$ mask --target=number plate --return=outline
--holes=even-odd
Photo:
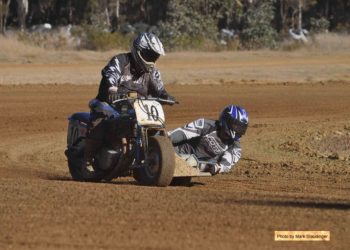
[[[165,120],[164,112],[162,107],[160,103],[156,101],[148,100],[136,100],[134,104],[134,108],[136,112],[136,114],[137,120],[139,125],[147,126],[149,125],[164,126]]]

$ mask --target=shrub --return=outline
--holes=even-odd
[[[129,49],[133,35],[124,35],[120,33],[114,32],[116,33],[111,33],[107,31],[103,30],[98,27],[90,25],[85,25],[74,28],[72,31],[72,35],[80,39],[80,44],[79,48],[81,49],[98,50],[103,51],[117,48],[120,49]]]
[[[72,49],[76,48],[76,44],[77,45],[75,40],[74,40],[57,29],[52,31],[38,32],[18,32],[17,35],[18,40],[27,44],[47,49]]]
[[[172,49],[200,48],[209,43],[210,40],[215,41],[218,34],[216,24],[213,18],[209,16],[204,16],[197,12],[190,4],[184,5],[181,0],[174,0],[169,2],[166,21],[159,24],[160,30],[160,37],[167,48]]]
[[[322,17],[323,18],[315,19],[317,18],[312,18],[310,19],[311,31],[315,33],[320,33],[327,32],[330,26],[330,23],[326,18]]]
[[[254,5],[249,8],[244,17],[243,25],[243,29],[240,37],[243,47],[249,49],[258,49],[267,47],[270,48],[274,48],[276,45],[276,40],[277,34],[275,30],[271,25],[274,17],[274,0],[268,0],[266,1],[259,1]]]
[[[313,40],[314,48],[318,49],[318,50],[326,52],[345,51],[350,51],[350,35],[345,35],[333,33],[322,33],[324,34],[319,34],[315,35]]]

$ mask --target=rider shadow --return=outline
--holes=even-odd
[[[348,201],[340,202],[325,201],[293,200],[287,200],[283,201],[275,200],[249,200],[245,199],[247,200],[233,200],[229,202],[231,203],[245,205],[266,206],[285,207],[306,208],[327,209],[345,210],[349,210],[350,208],[350,204]]]
[[[67,176],[53,175],[49,175],[51,176],[46,176],[45,180],[46,179],[47,180],[62,181],[74,181],[71,177]]]
[[[56,175],[52,175],[50,176],[46,176],[45,180],[59,181],[66,182],[85,183],[103,184],[120,185],[137,185],[137,182],[133,180],[122,180],[106,181],[95,181],[97,182],[91,181],[78,181],[74,180],[69,176]]]
[[[134,180],[120,179],[114,179],[116,180],[109,181],[91,182],[93,181],[87,182],[82,182],[85,183],[106,184],[115,185],[129,185],[138,186],[149,187],[153,187],[155,186],[151,186],[143,185]],[[72,182],[80,182],[73,180],[70,176],[56,175],[48,175],[43,179],[55,181]],[[168,186],[172,187],[188,187],[201,186],[206,184],[199,182],[192,182],[188,184],[176,184],[172,183],[172,184]]]
[[[169,185],[172,187],[191,187],[200,186],[204,186],[205,184],[201,182],[194,182],[192,181],[191,183],[187,184],[175,184],[173,183]]]

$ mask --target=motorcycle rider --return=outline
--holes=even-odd
[[[84,155],[86,163],[90,163],[94,155],[102,145],[106,126],[105,120],[117,118],[118,114],[110,105],[113,101],[123,97],[128,93],[133,91],[137,92],[139,96],[152,96],[175,101],[175,98],[168,94],[161,79],[160,73],[155,67],[155,63],[161,55],[165,55],[163,45],[157,36],[151,33],[140,33],[134,40],[131,47],[131,52],[119,54],[113,57],[101,72],[102,76],[97,96],[88,103],[91,110],[91,122],[86,140],[85,152]]]
[[[239,106],[229,105],[222,111],[219,117],[219,120],[213,120],[202,118],[194,121],[184,126],[168,132],[168,134],[172,142],[176,152],[180,155],[195,155],[198,160],[209,162],[213,162],[212,164],[208,163],[199,165],[199,169],[203,172],[209,172],[213,175],[220,173],[224,173],[229,172],[232,168],[239,160],[241,156],[240,138],[245,134],[248,126],[248,114],[245,109]]]

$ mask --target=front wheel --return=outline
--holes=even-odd
[[[134,178],[143,185],[168,186],[172,181],[175,168],[175,157],[173,147],[169,139],[165,136],[156,136],[152,137],[149,137],[148,143],[148,147],[147,160],[146,164],[140,168],[134,169],[133,174]]]

